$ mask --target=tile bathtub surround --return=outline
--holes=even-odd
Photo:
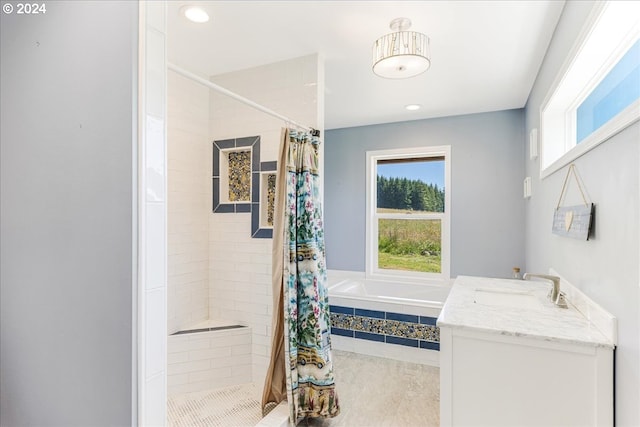
[[[439,328],[435,326],[436,318],[424,316],[410,315],[399,313],[360,309],[351,307],[337,306],[330,306],[331,316],[331,333],[337,335],[417,348],[433,350],[439,350]]]

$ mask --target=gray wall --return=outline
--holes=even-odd
[[[493,277],[508,277],[513,266],[524,266],[524,201],[522,194],[524,143],[524,124],[523,109],[497,112],[331,130],[326,132],[325,143],[325,228],[328,267],[332,269],[365,271],[365,255],[366,151],[395,148],[441,145],[451,145],[451,275],[477,275]]]
[[[546,271],[551,267],[617,317],[619,330],[616,357],[616,421],[619,426],[640,426],[639,280],[639,220],[639,158],[640,124],[637,122],[574,162],[591,200],[596,204],[595,227],[595,238],[585,242],[556,236],[551,233],[552,215],[562,188],[567,167],[540,181],[538,161],[525,160],[527,174],[533,177],[533,195],[526,208],[526,265],[528,270]],[[552,83],[575,41],[592,7],[592,2],[567,2],[526,107],[526,129],[539,128],[539,109]],[[573,187],[569,195],[577,205],[577,189]]]
[[[136,125],[134,121],[137,66],[137,2],[46,2],[46,14],[34,16],[1,13],[1,257],[0,424],[4,426],[37,425],[86,426],[93,425],[131,425],[135,410],[132,406],[132,329],[133,229],[133,153]]]

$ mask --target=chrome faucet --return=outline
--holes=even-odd
[[[525,273],[523,276],[523,280],[529,280],[533,278],[537,278],[544,279],[548,280],[552,282],[552,288],[547,297],[557,306],[561,308],[568,308],[566,301],[564,297],[564,293],[560,292],[560,278],[556,276],[551,275],[539,274]]]

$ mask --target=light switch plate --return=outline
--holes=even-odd
[[[530,132],[530,139],[529,143],[530,159],[533,160],[537,158],[538,156],[538,130],[537,128],[533,128]]]
[[[524,179],[523,188],[523,194],[524,198],[530,198],[531,196],[531,177],[527,177]]]

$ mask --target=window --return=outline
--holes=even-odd
[[[432,277],[450,278],[449,260],[450,176],[450,147],[440,146],[367,152],[367,273],[368,277],[385,276],[400,276],[406,279]]]
[[[634,44],[615,65],[613,68],[593,90],[576,110],[576,128],[577,134],[576,143],[580,143],[597,130],[640,98],[640,39]]]
[[[640,118],[640,19],[640,2],[620,2],[596,2],[593,12],[567,61],[560,71],[541,108],[541,178],[549,175],[606,140]]]

